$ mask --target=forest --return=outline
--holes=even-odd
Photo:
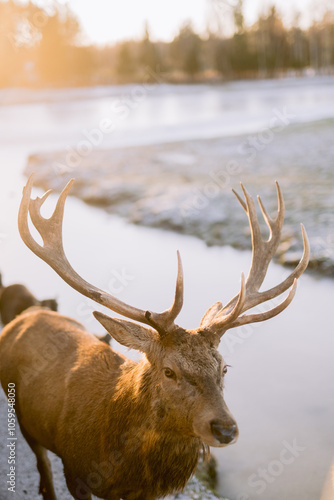
[[[231,19],[232,28],[228,32],[221,27],[219,21],[220,12],[215,12],[217,29],[208,28],[204,34],[196,33],[190,21],[185,21],[171,42],[152,41],[148,24],[144,26],[141,40],[128,40],[104,46],[86,45],[80,23],[69,7],[57,3],[45,10],[31,2],[24,4],[11,0],[0,0],[0,87],[29,86],[35,88],[101,85],[136,82],[162,82],[183,83],[216,82],[240,79],[270,78],[291,75],[295,76],[307,74],[332,74],[334,70],[334,8],[324,11],[322,19],[315,20],[306,28],[300,27],[300,17],[297,13],[293,23],[285,24],[282,15],[273,4],[265,14],[260,14],[252,27],[245,24],[242,0],[234,3]]]

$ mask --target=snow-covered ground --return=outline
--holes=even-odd
[[[277,200],[274,179],[278,180],[285,198],[286,214],[281,246],[277,256],[280,262],[291,265],[299,261],[303,246],[299,225],[302,221],[307,230],[311,246],[311,258],[309,267],[325,275],[334,277],[334,145],[333,140],[334,120],[312,124],[292,125],[286,130],[271,130],[272,139],[261,152],[244,154],[242,147],[250,149],[248,136],[196,140],[93,151],[74,166],[70,167],[71,157],[68,152],[46,153],[31,156],[25,174],[35,173],[35,185],[60,191],[72,177],[76,179],[70,194],[124,217],[133,223],[176,231],[197,236],[209,245],[231,245],[237,248],[250,249],[250,241],[245,214],[231,193],[232,188],[241,191],[239,184],[240,180],[253,195],[260,194],[270,213],[275,214],[277,210]]]

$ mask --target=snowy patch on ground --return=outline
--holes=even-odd
[[[314,125],[290,125],[289,132],[269,130],[276,140],[267,135],[261,135],[190,141],[104,150],[96,150],[88,144],[62,152],[39,154],[30,156],[25,174],[35,173],[35,185],[60,191],[71,177],[77,179],[70,193],[88,203],[100,206],[111,212],[122,216],[133,223],[162,228],[196,236],[204,240],[209,245],[229,245],[239,248],[250,248],[250,235],[246,216],[231,192],[232,187],[240,192],[239,181],[243,183],[254,197],[259,193],[270,214],[275,215],[277,208],[277,201],[274,181],[278,179],[284,195],[286,207],[286,218],[281,245],[277,257],[282,264],[296,265],[302,253],[300,222],[304,223],[310,239],[312,254],[310,268],[334,276],[334,175],[331,159],[333,152],[333,121],[325,120]],[[263,224],[265,236],[267,231]]]

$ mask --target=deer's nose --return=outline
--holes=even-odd
[[[234,440],[237,435],[237,428],[236,424],[231,425],[227,427],[226,426],[222,421],[217,420],[213,420],[210,425],[211,427],[211,431],[215,439],[216,439],[221,443],[227,444]]]

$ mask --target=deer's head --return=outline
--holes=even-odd
[[[238,434],[237,425],[226,405],[223,396],[224,378],[227,368],[221,355],[217,350],[219,340],[203,328],[191,331],[182,328],[175,325],[166,332],[154,330],[132,322],[112,318],[99,312],[93,314],[101,323],[115,340],[121,344],[145,353],[150,372],[157,394],[162,418],[168,412],[168,420],[173,422],[173,426],[186,435],[199,437],[205,444],[212,446],[224,446],[235,440]]]
[[[235,193],[248,217],[251,230],[253,254],[251,267],[246,281],[242,273],[240,291],[224,307],[221,302],[215,303],[205,314],[198,329],[188,331],[174,323],[183,305],[183,276],[181,260],[178,253],[178,271],[174,303],[169,309],[161,313],[138,309],[125,303],[85,281],[73,270],[65,255],[62,242],[62,223],[65,201],[73,181],[69,182],[61,194],[53,215],[47,220],[40,215],[40,208],[51,191],[46,192],[43,197],[31,201],[32,177],[30,177],[24,191],[19,214],[19,228],[22,239],[33,252],[45,261],[72,287],[87,297],[136,322],[112,318],[100,312],[95,312],[94,316],[120,344],[144,352],[162,403],[161,412],[168,412],[173,415],[185,433],[200,438],[206,445],[221,446],[232,443],[237,438],[238,432],[237,426],[223,399],[224,376],[227,368],[217,349],[222,336],[228,329],[249,323],[263,321],[277,315],[289,305],[295,295],[297,279],[306,269],[309,258],[309,247],[306,233],[302,225],[304,253],[297,267],[283,282],[266,291],[259,291],[264,279],[270,262],[279,244],[284,217],[284,206],[282,194],[277,183],[278,213],[275,219],[269,217],[259,197],[261,211],[271,233],[267,241],[262,239],[254,202],[242,185],[244,200]],[[258,305],[279,296],[291,287],[287,296],[280,304],[265,312],[243,314]],[[37,244],[31,235],[28,226],[28,212],[34,225],[43,239],[43,246]]]

